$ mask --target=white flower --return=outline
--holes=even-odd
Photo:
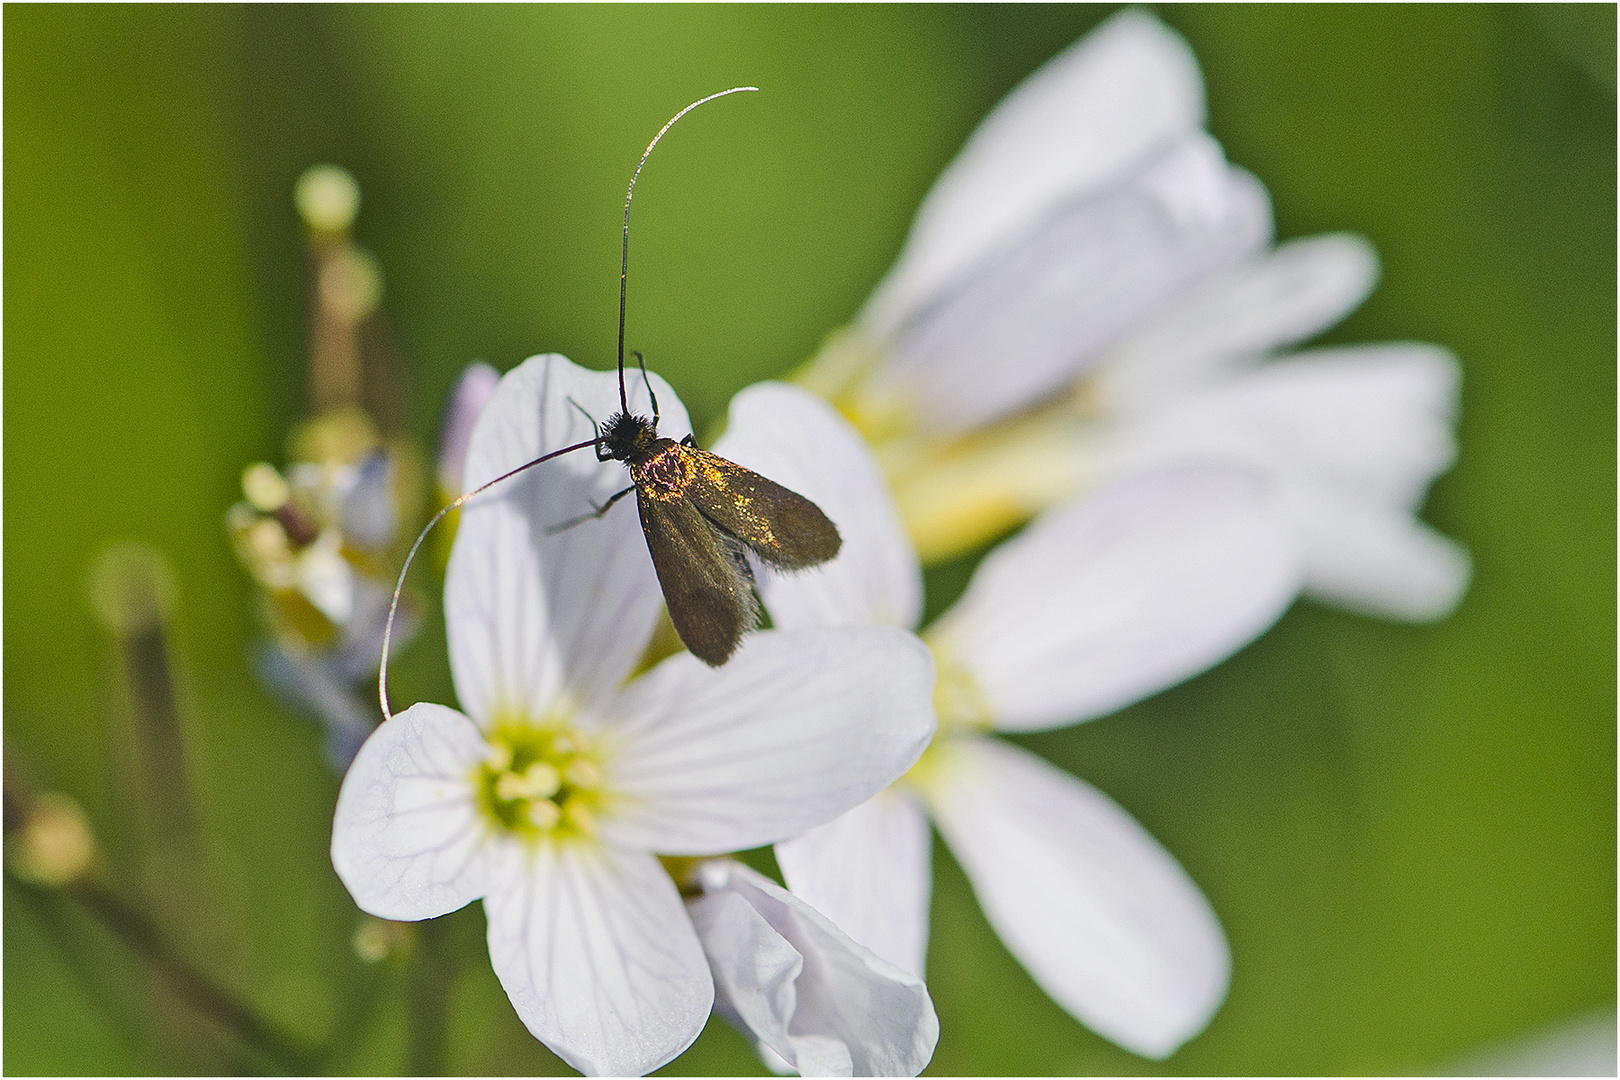
[[[959,602],[923,635],[937,658],[939,735],[906,779],[836,821],[775,849],[789,887],[855,939],[907,972],[922,973],[930,887],[929,814],[968,874],[990,922],[1007,946],[1054,999],[1095,1030],[1137,1053],[1162,1058],[1205,1026],[1227,991],[1230,959],[1223,934],[1206,900],[1168,853],[1108,797],[990,732],[1044,730],[1104,715],[1206,669],[1263,631],[1288,606],[1298,587],[1297,549],[1253,476],[1206,464],[1124,480],[1047,515],[985,558]],[[920,571],[881,476],[856,432],[826,405],[794,387],[760,383],[735,397],[719,452],[812,498],[836,522],[846,543],[838,558],[814,573],[762,582],[766,604],[778,628],[882,623],[913,626],[921,611]]]
[[[333,865],[361,908],[381,918],[429,919],[483,898],[492,965],[525,1025],[563,1059],[586,1073],[637,1074],[665,1064],[697,1037],[711,1008],[712,982],[703,950],[674,883],[653,854],[702,856],[759,846],[818,824],[871,796],[913,764],[935,727],[928,701],[934,675],[927,651],[911,634],[890,628],[761,632],[718,671],[680,653],[626,684],[653,631],[662,599],[634,512],[613,513],[552,536],[546,532],[623,484],[623,468],[586,450],[533,469],[466,505],[448,569],[445,602],[452,672],[463,711],[420,703],[386,721],[363,746],[343,784],[334,818]],[[548,355],[532,359],[504,378],[473,432],[466,477],[468,490],[523,462],[591,435],[581,407],[603,418],[617,405],[617,379]],[[655,379],[666,433],[679,437],[690,429],[674,391]],[[638,379],[632,403],[646,409],[646,389]]]
[[[901,257],[848,332],[832,340],[799,381],[838,404],[874,445],[912,536],[928,561],[969,549],[1098,483],[1176,462],[1217,459],[1259,469],[1302,543],[1307,593],[1342,606],[1395,618],[1431,619],[1453,609],[1470,575],[1467,553],[1415,517],[1429,483],[1451,465],[1458,370],[1452,355],[1432,345],[1405,343],[1321,349],[1273,362],[1272,355],[1333,325],[1366,297],[1377,276],[1376,256],[1365,240],[1341,233],[1272,246],[1270,202],[1259,180],[1226,162],[1219,145],[1204,131],[1203,89],[1195,59],[1183,40],[1145,12],[1128,9],[1048,63],[992,111],[922,204]]]
[[[939,1034],[938,1021],[924,983],[856,942],[802,899],[738,862],[713,859],[697,871],[702,894],[686,902],[713,969],[716,985],[716,1009],[753,1041],[762,1058],[774,1068],[810,1076],[915,1076],[929,1063]]]

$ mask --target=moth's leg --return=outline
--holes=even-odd
[[[684,446],[696,448],[697,446],[694,436],[689,433],[680,440],[680,444]]]
[[[653,427],[657,429],[660,418],[659,408],[655,392],[651,386],[645,365],[643,356],[640,351],[632,351],[640,369],[651,402]]]
[[[601,433],[599,425],[592,415],[569,395],[568,402],[581,412],[592,425],[595,438],[595,445],[594,450],[599,461],[611,460],[611,454],[604,454],[603,450]]]
[[[633,485],[616,493],[603,505],[598,507],[592,502],[593,512],[582,515],[546,529],[546,535],[554,535],[587,521],[603,517],[613,505],[621,499],[635,490]]]

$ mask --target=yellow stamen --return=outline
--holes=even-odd
[[[585,801],[576,796],[566,800],[562,807],[562,815],[576,830],[585,835],[594,835],[596,825],[593,814]]]
[[[525,839],[538,840],[566,832],[589,836],[596,829],[594,812],[601,797],[602,771],[593,758],[584,755],[590,749],[586,736],[564,725],[564,718],[552,714],[545,723],[531,724],[520,718],[516,710],[502,709],[489,737],[489,750],[474,777],[484,811],[496,826]]]
[[[601,770],[592,762],[584,757],[577,757],[566,766],[563,775],[571,785],[577,788],[592,790],[599,788],[602,782]]]
[[[548,799],[560,789],[563,777],[555,766],[547,762],[540,761],[531,764],[524,774],[524,779],[530,793],[530,797]]]
[[[935,658],[937,672],[934,695],[934,705],[940,733],[982,732],[992,729],[995,717],[994,706],[968,667],[955,658],[955,652],[944,634],[931,630],[923,635]]]
[[[504,772],[511,768],[513,757],[513,747],[504,740],[497,738],[490,742],[490,753],[485,762],[490,769],[496,772]]]
[[[249,549],[255,558],[267,562],[277,562],[290,557],[290,545],[285,531],[280,522],[270,518],[262,518],[251,527],[247,540]]]
[[[290,495],[290,487],[284,477],[271,465],[261,462],[249,466],[243,471],[242,488],[249,502],[263,512],[272,513],[285,504]]]
[[[557,825],[562,816],[563,812],[556,803],[548,799],[537,799],[530,804],[527,815],[529,822],[537,828],[543,831],[550,831]]]

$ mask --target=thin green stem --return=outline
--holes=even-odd
[[[306,1074],[317,1070],[318,1056],[301,1042],[262,1018],[228,990],[175,955],[150,917],[97,884],[84,881],[56,891],[17,878],[7,869],[6,877],[38,903],[47,903],[53,894],[69,896],[88,914],[153,968],[181,1000],[219,1025],[262,1059],[289,1074]]]
[[[448,937],[451,929],[441,920],[430,920],[419,924],[421,949],[410,978],[408,1007],[411,1019],[406,1072],[426,1077],[445,1075],[446,1066],[445,1054],[449,997],[456,970],[454,951]]]

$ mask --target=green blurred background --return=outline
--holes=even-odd
[[[1111,9],[1059,7],[8,7],[5,12],[4,718],[8,765],[79,800],[111,853],[127,840],[117,664],[86,603],[86,568],[111,541],[148,541],[174,561],[180,586],[173,645],[207,865],[184,889],[202,916],[171,928],[199,965],[300,1041],[332,1047],[319,1071],[534,1073],[567,1071],[522,1029],[489,969],[477,904],[424,930],[412,961],[366,966],[349,945],[360,919],[325,854],[337,781],[321,761],[318,729],[258,686],[248,667],[253,595],[221,528],[245,462],[283,459],[282,439],[304,409],[307,265],[290,189],[306,165],[332,160],[354,171],[365,195],[355,234],[382,260],[388,309],[410,372],[414,429],[429,444],[449,385],[470,359],[507,367],[546,350],[601,368],[613,360],[621,196],[637,154],[668,115],[699,95],[747,81],[766,91],[706,107],[665,141],[639,184],[628,334],[678,389],[702,431],[739,387],[787,371],[849,317],[894,258],[919,198],[990,105]],[[1206,72],[1212,131],[1272,191],[1280,238],[1348,228],[1368,235],[1383,255],[1384,283],[1328,340],[1428,339],[1455,349],[1465,369],[1459,466],[1435,486],[1427,518],[1473,549],[1475,582],[1457,615],[1429,628],[1389,625],[1301,603],[1268,635],[1213,672],[1108,719],[1023,742],[1113,795],[1179,857],[1222,915],[1235,957],[1231,995],[1206,1032],[1161,1067],[1111,1047],[1052,1005],[995,941],[949,855],[938,857],[930,986],[943,1024],[934,1073],[1422,1073],[1477,1047],[1616,1000],[1615,380],[1616,196],[1614,8],[1264,7],[1160,10],[1190,40]],[[6,880],[4,1064],[7,1073],[221,1071],[266,1067],[154,987],[150,973],[93,919]],[[401,661],[396,698],[450,701],[441,632],[431,626]],[[741,1038],[714,1022],[670,1073],[759,1072]],[[964,574],[948,565],[930,578],[936,611]]]

